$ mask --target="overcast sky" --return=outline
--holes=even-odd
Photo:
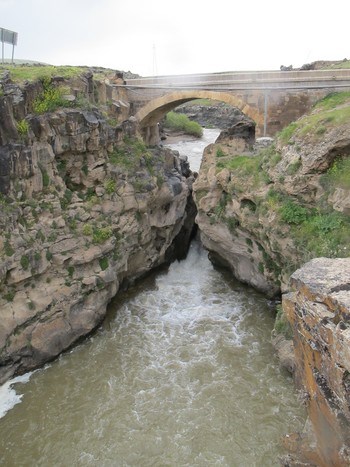
[[[349,28],[350,0],[264,0],[177,0],[173,1],[159,0],[0,0],[0,27],[15,31],[19,33],[18,45],[15,49],[15,58],[35,60],[56,65],[93,65],[134,72],[144,76],[156,74],[178,74],[243,70],[267,70],[279,69],[282,64],[296,67],[319,59],[332,60],[350,59],[350,41]],[[12,46],[5,44],[5,57],[11,58]]]

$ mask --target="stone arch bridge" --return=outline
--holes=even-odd
[[[311,109],[312,105],[318,100],[331,92],[350,91],[350,69],[339,70],[280,71],[236,72],[149,77],[133,79],[127,79],[121,86],[130,106],[131,115],[135,116],[139,123],[145,142],[150,145],[157,144],[159,140],[158,123],[166,113],[181,104],[197,98],[211,99],[225,102],[239,109],[256,122],[256,136],[272,136],[278,131]]]

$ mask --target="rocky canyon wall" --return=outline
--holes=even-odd
[[[46,98],[42,82],[18,86],[5,77],[0,98],[0,291],[0,384],[13,375],[35,368],[56,356],[94,328],[103,318],[109,301],[123,284],[131,281],[175,256],[176,241],[184,248],[188,242],[194,219],[193,206],[190,202],[193,178],[185,162],[168,149],[148,149],[138,137],[137,126],[133,118],[126,119],[117,95],[107,102],[106,97],[110,89],[104,82],[92,83],[90,76],[72,80],[54,79],[49,82],[50,96]],[[35,110],[39,103],[52,102],[56,88],[63,83],[68,89],[69,102],[76,101],[74,108],[59,108],[41,113]],[[78,87],[85,100],[82,108],[79,103]]]
[[[291,372],[295,369],[295,377],[308,410],[309,419],[304,433],[286,437],[286,445],[293,453],[284,460],[284,466],[344,466],[350,464],[349,360],[350,272],[350,97],[348,93],[342,93],[322,100],[312,112],[286,128],[269,148],[260,151],[254,146],[253,126],[248,122],[241,122],[222,134],[215,143],[206,148],[198,178],[194,185],[194,197],[198,209],[197,220],[203,243],[213,261],[229,268],[238,279],[251,285],[272,297],[283,293],[283,306],[278,315],[274,333],[279,353],[283,354],[285,365]]]
[[[285,438],[285,444],[294,454],[286,459],[286,465],[299,465],[298,461],[306,462],[310,465],[344,467],[350,465],[350,314],[350,258],[329,259],[325,258],[318,258],[309,262],[291,276],[291,282],[293,291],[283,296],[283,306],[293,331],[293,337],[296,359],[295,380],[302,393],[310,417],[303,434],[289,435]]]

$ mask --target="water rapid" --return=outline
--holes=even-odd
[[[0,421],[0,466],[146,466],[158,467],[197,466],[277,466],[281,435],[302,428],[303,414],[290,377],[280,370],[269,339],[274,317],[271,303],[262,295],[234,280],[229,273],[213,268],[199,242],[194,240],[186,259],[150,276],[125,293],[119,294],[110,305],[108,314],[102,326],[81,344],[51,364],[7,386],[7,390],[16,391],[16,404]]]

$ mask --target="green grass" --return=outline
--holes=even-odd
[[[281,141],[283,144],[287,144],[289,143],[291,138],[295,133],[298,127],[298,125],[296,122],[292,122],[287,126],[280,131],[277,136]]]
[[[327,257],[347,257],[350,253],[350,217],[336,211],[324,211],[315,208],[309,209],[301,205],[296,202],[279,195],[278,200],[273,209],[278,212],[280,218],[280,222],[290,225],[290,235],[298,249],[301,262],[306,262],[312,258],[324,256]]]
[[[249,175],[255,173],[259,171],[261,167],[262,157],[260,156],[249,156],[242,155],[238,156],[231,157],[225,161],[221,161],[217,162],[217,168],[227,168],[232,171],[236,171],[244,175]]]
[[[330,64],[323,69],[349,69],[350,67],[350,60],[345,59],[342,61],[334,64]]]
[[[13,81],[19,83],[26,81],[35,81],[49,78],[50,79],[54,76],[59,76],[65,78],[70,78],[81,75],[83,72],[88,70],[88,68],[80,67],[61,66],[41,65],[14,65],[6,64],[0,66],[0,71],[4,70],[8,70],[10,72],[10,76]]]
[[[342,105],[348,102],[350,102],[350,92],[340,92],[336,93],[331,93],[326,96],[317,102],[314,106],[315,109],[331,110],[340,105]]]
[[[324,206],[320,203],[317,207],[311,208],[304,206],[297,201],[278,191],[270,189],[265,198],[258,203],[259,215],[265,216],[272,212],[277,213],[276,222],[276,233],[278,224],[281,226],[285,225],[289,226],[289,231],[288,236],[293,240],[298,256],[296,263],[297,267],[313,258],[322,256],[334,258],[335,257],[348,257],[350,254],[350,217],[332,209],[328,205]],[[346,163],[350,165],[350,161]]]
[[[329,191],[333,191],[337,187],[346,189],[350,189],[350,156],[345,158],[339,158],[334,161],[332,165],[328,170],[326,174],[321,177],[321,184]]]
[[[186,134],[198,137],[201,137],[203,133],[202,127],[196,122],[192,121],[184,114],[173,112],[169,112],[166,116],[164,127],[177,131],[181,131]]]
[[[291,123],[280,131],[277,136],[281,143],[286,145],[291,143],[291,138],[296,134],[302,137],[308,134],[314,135],[316,139],[321,138],[328,129],[350,122],[350,92],[346,91],[329,94],[315,104],[313,113],[312,113],[301,118],[296,122]]]
[[[350,221],[348,216],[343,215],[338,212],[334,211],[329,213],[316,213],[312,214],[299,225],[297,227],[293,227],[292,232],[296,244],[304,254],[304,259],[308,260],[315,257],[348,257],[350,245]]]
[[[292,122],[277,135],[280,141],[285,145],[291,143],[291,138],[296,134],[302,137],[309,135],[313,136],[317,139],[320,139],[328,129],[350,122],[350,92],[342,92],[338,93],[331,93],[319,101],[314,106],[314,112],[301,118],[296,122]]]
[[[270,180],[268,175],[266,171],[262,168],[263,160],[263,155],[252,156],[240,155],[232,157],[228,156],[227,159],[221,158],[216,164],[217,169],[222,170],[220,169],[226,168],[242,179],[242,182],[250,184],[253,180],[253,185],[256,186],[260,184],[268,184]],[[247,180],[243,180],[244,177]]]
[[[302,119],[298,122],[299,132],[300,136],[304,136],[308,134],[313,134],[317,135],[317,132],[320,126],[327,128],[332,128],[350,122],[350,101],[349,105],[341,108],[336,108],[332,110],[324,110],[307,116]],[[325,131],[323,129],[321,136]]]
[[[202,106],[209,107],[217,105],[220,101],[217,101],[209,99],[204,98],[200,98],[187,102],[185,105],[186,107],[191,106],[195,106],[199,105]]]

